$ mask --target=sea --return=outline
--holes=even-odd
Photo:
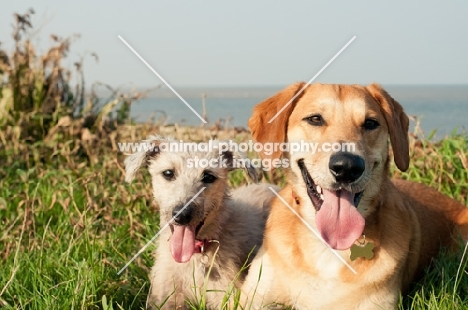
[[[426,138],[441,139],[454,133],[466,133],[468,128],[468,85],[383,85],[393,98],[401,104],[411,119],[410,132],[414,132],[416,123]],[[222,87],[186,88],[176,89],[185,101],[201,116],[205,115],[209,126],[217,123],[229,127],[246,127],[254,106],[283,88],[284,86],[276,87]],[[131,117],[137,122],[151,122],[169,125],[173,124],[197,126],[202,124],[201,120],[189,109],[186,104],[169,89],[160,88],[149,93],[147,97],[134,103],[131,109]]]

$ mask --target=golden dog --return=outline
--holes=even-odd
[[[466,233],[468,222],[468,208],[424,185],[406,181],[391,181],[389,175],[390,158],[388,141],[390,137],[396,166],[404,172],[409,166],[408,119],[400,104],[378,85],[374,84],[364,87],[356,85],[311,85],[300,92],[305,83],[298,83],[288,87],[256,106],[249,123],[254,139],[258,142],[312,142],[319,146],[315,152],[305,151],[285,154],[290,163],[289,184],[280,193],[281,199],[277,198],[273,201],[266,227],[263,245],[253,262],[244,286],[244,295],[250,296],[253,308],[258,309],[275,302],[301,309],[396,309],[400,295],[420,274],[443,245],[450,246],[456,243],[454,232],[460,228]],[[281,149],[271,154],[261,153],[263,159],[275,160],[281,156]],[[353,150],[330,150],[330,145],[355,145]],[[290,101],[289,105],[269,124],[270,119]],[[310,231],[316,230],[317,236]],[[295,211],[296,216],[287,205]]]

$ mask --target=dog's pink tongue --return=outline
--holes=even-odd
[[[354,205],[354,194],[343,190],[335,191],[331,191],[323,189],[324,202],[316,215],[316,225],[322,237],[333,249],[340,250],[344,250],[349,249],[362,234],[365,225],[365,221]]]
[[[176,225],[172,228],[174,228],[173,233],[170,239],[170,245],[171,253],[175,261],[179,263],[184,263],[189,261],[193,254],[195,250],[195,227],[187,226]]]

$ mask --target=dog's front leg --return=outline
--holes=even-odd
[[[184,300],[184,296],[182,294],[178,294],[178,296],[172,296],[167,299],[168,300],[158,298],[155,296],[149,296],[146,304],[146,308],[149,310],[187,310],[191,309],[186,304]]]
[[[183,288],[180,286],[183,285],[183,281],[174,276],[178,273],[174,271],[178,266],[174,264],[172,260],[164,256],[159,256],[158,264],[157,264],[151,269],[150,278],[151,284],[147,300],[146,307],[147,309],[156,310],[160,310],[189,309],[186,305],[185,301],[186,297],[183,293]]]
[[[272,285],[274,284],[274,271],[269,262],[269,258],[262,246],[252,262],[245,280],[241,288],[241,305],[246,309],[251,309],[255,310],[264,309],[269,309],[268,305],[275,301],[270,299],[267,294],[273,289]]]

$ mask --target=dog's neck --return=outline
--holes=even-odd
[[[212,244],[218,244],[221,237],[222,232],[221,228],[225,226],[231,216],[231,210],[228,206],[228,200],[230,199],[229,192],[226,191],[224,198],[219,206],[217,206],[213,212],[218,212],[218,216],[214,218],[207,216],[207,219],[211,219],[210,222],[205,224],[205,229],[210,233],[204,233],[202,239],[196,239],[195,248],[195,253],[204,253],[217,248]]]

